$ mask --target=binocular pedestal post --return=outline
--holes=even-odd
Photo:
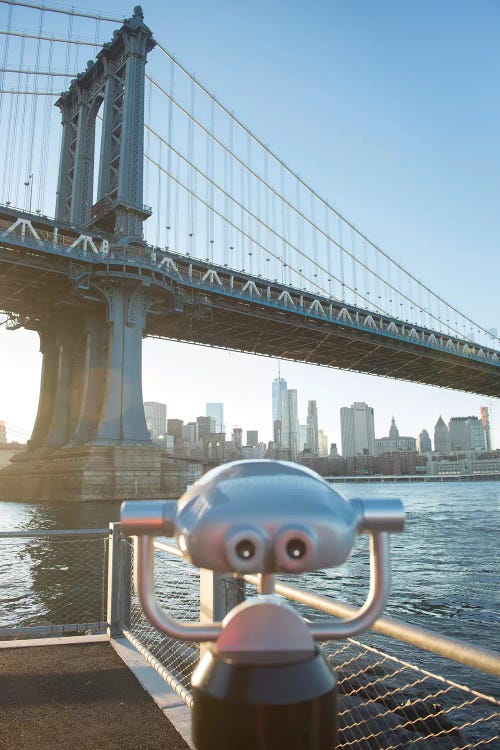
[[[259,664],[255,654],[251,655],[252,662],[242,662],[220,655],[212,647],[202,659],[192,677],[193,708],[192,715],[192,737],[197,750],[334,750],[337,739],[337,681],[335,675],[317,648],[312,656],[295,661],[281,663],[277,661]]]

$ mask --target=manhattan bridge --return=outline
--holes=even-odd
[[[141,345],[144,336],[172,339],[400,379],[496,397],[500,396],[500,340],[443,299],[363,234],[277,156],[167,50],[146,25],[140,6],[126,19],[31,2],[0,0],[0,133],[0,307],[8,327],[38,331],[43,360],[38,413],[27,451],[0,477],[0,497],[85,499],[165,495],[161,451],[151,446],[142,403]]]

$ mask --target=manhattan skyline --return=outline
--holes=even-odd
[[[208,8],[201,2],[169,9],[168,22],[156,1],[144,8],[148,24],[179,58],[284,159],[371,238],[452,303],[489,328],[500,328],[497,286],[500,270],[498,239],[500,231],[498,171],[500,110],[490,93],[499,84],[500,64],[495,50],[500,23],[500,10],[485,2],[423,3],[413,8],[382,1],[375,9],[366,3],[316,2],[307,10],[293,3],[254,3],[250,9],[215,0]],[[145,340],[143,399],[166,401],[170,416],[203,414],[205,401],[225,402],[228,431],[236,424],[252,426],[263,436],[269,435],[269,382],[277,376],[277,361],[183,344]],[[440,413],[446,422],[454,415],[479,414],[480,405],[492,406],[493,445],[499,445],[500,411],[497,400],[289,362],[282,363],[282,375],[299,393],[299,422],[305,423],[307,400],[317,399],[320,425],[331,441],[340,444],[339,407],[364,399],[375,409],[376,435],[384,434],[394,412],[403,433],[417,435],[424,427],[430,431]],[[0,326],[0,356],[3,366],[0,399],[0,420],[29,431],[36,415],[41,360],[37,335],[24,331],[10,333]],[[105,10],[123,13],[123,4],[110,0]],[[87,3],[90,10],[102,10],[95,1]]]
[[[230,435],[234,427],[258,430],[260,440],[267,442],[272,439],[272,382],[278,375],[278,361],[263,357],[163,341],[144,341],[144,401],[155,401],[167,404],[167,417],[196,422],[196,417],[205,414],[207,402],[223,403],[226,434]],[[424,427],[432,435],[436,421],[441,415],[447,425],[451,417],[458,416],[479,415],[481,406],[491,406],[493,448],[500,447],[500,432],[498,400],[410,383],[397,383],[389,399],[391,381],[378,377],[327,369],[311,365],[281,361],[279,374],[287,383],[288,389],[297,389],[299,424],[307,424],[307,402],[314,399],[317,403],[319,428],[326,432],[329,444],[334,442],[341,446],[340,409],[355,402],[366,402],[374,409],[375,433],[377,438],[388,434],[392,416],[396,418],[401,433],[417,437]],[[184,373],[184,388],[176,393],[179,378],[167,368],[163,372],[157,367],[158,345],[165,346],[165,360],[182,357],[185,348],[201,350],[199,355],[205,357],[203,368],[206,390],[201,390],[198,381],[201,374],[195,371]],[[30,427],[16,420],[15,409],[4,409],[0,414],[0,420],[6,421],[9,440],[16,440],[16,435],[9,431],[9,425],[29,432]],[[37,337],[32,332],[15,332],[19,346],[17,354],[20,358],[25,355],[26,347],[21,346],[19,333],[31,336],[30,346],[37,346]],[[32,382],[33,373],[20,369],[18,386],[22,387],[24,381]],[[225,360],[223,381],[216,362],[222,355]],[[33,420],[36,413],[38,393],[34,392],[31,402]],[[246,370],[249,375],[242,385],[241,376]],[[421,404],[417,410],[413,399]],[[258,365],[251,366],[252,361],[259,361]],[[14,419],[5,418],[7,414],[13,415]]]

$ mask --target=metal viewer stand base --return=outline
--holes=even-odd
[[[272,663],[258,664],[258,655],[251,654],[252,663],[246,663],[208,651],[194,672],[192,679],[193,704],[192,721],[192,735],[195,746],[200,750],[307,750],[330,750],[337,745],[337,677],[317,649],[312,657],[289,663]]]

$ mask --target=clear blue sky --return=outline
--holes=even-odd
[[[305,3],[292,0],[248,3],[216,0],[179,3],[143,2],[145,19],[162,43],[289,164],[371,238],[462,311],[487,328],[500,328],[499,280],[500,57],[500,3],[496,0],[393,2],[338,0]],[[166,401],[169,416],[192,419],[203,412],[205,401],[225,401],[228,427],[258,428],[263,438],[270,439],[271,382],[278,363],[261,358],[231,354],[166,342],[146,341],[144,355],[144,398]],[[284,363],[281,371],[291,387],[298,388],[300,421],[305,421],[307,399],[317,398],[320,423],[332,441],[340,442],[339,407],[361,399],[374,406],[377,437],[386,434],[393,413],[402,433],[416,435],[424,426],[431,432],[440,412],[447,421],[453,415],[478,414],[484,398],[303,365]],[[0,330],[3,387],[0,396],[0,419],[30,429],[35,416],[40,362],[34,335],[22,332],[8,334]],[[91,0],[86,8],[129,15],[133,8],[110,0],[104,9]],[[496,444],[500,446],[500,405],[493,402]],[[150,69],[162,60],[152,52]]]

